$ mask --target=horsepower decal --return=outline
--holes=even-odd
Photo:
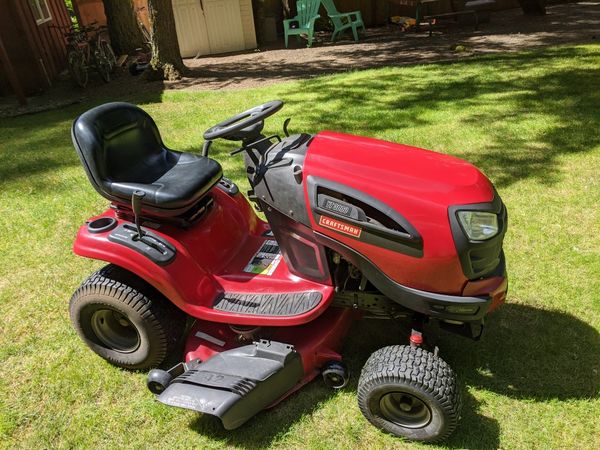
[[[324,216],[320,216],[319,225],[354,237],[360,237],[362,230],[360,227],[355,226]]]
[[[282,258],[279,246],[275,240],[267,239],[253,256],[244,269],[244,272],[270,276],[274,272]]]

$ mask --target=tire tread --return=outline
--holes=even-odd
[[[447,424],[441,434],[430,439],[425,439],[429,442],[436,442],[446,439],[455,429],[460,418],[460,412],[462,400],[460,391],[456,383],[456,378],[454,372],[446,362],[432,353],[422,348],[415,348],[403,345],[393,345],[378,350],[369,357],[362,370],[358,387],[358,399],[359,407],[364,416],[376,426],[390,432],[384,425],[385,419],[374,416],[368,407],[369,392],[376,386],[388,383],[396,383],[401,382],[430,395],[439,403],[446,416]]]
[[[175,348],[185,324],[185,315],[154,288],[135,275],[117,266],[111,264],[106,266],[89,276],[74,293],[70,301],[70,311],[71,319],[78,333],[89,347],[89,342],[75,316],[75,305],[89,296],[100,295],[112,298],[138,313],[156,336],[158,343],[151,355],[150,359],[141,364],[129,364],[110,355],[100,355],[109,362],[118,366],[133,369],[143,369],[157,366],[163,362],[169,352]]]

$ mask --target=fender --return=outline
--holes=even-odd
[[[150,284],[185,313],[195,318],[229,324],[272,326],[292,326],[304,324],[316,318],[324,312],[333,299],[333,286],[299,279],[290,273],[285,261],[281,261],[276,272],[271,276],[258,276],[242,270],[264,241],[266,232],[270,230],[269,225],[257,217],[245,197],[240,194],[231,195],[219,189],[212,189],[213,205],[198,222],[188,229],[167,225],[151,227],[144,223],[144,227],[176,248],[176,256],[172,262],[166,265],[158,265],[142,254],[121,244],[110,241],[109,236],[113,229],[91,233],[86,225],[80,226],[73,249],[77,255],[114,264],[133,273]],[[290,281],[298,292],[319,291],[322,299],[318,305],[309,311],[291,316],[260,316],[215,309],[212,304],[225,293],[278,293],[289,292]],[[103,217],[116,219],[118,225],[131,222],[119,218],[113,209],[109,209],[102,214],[88,220],[88,223]],[[254,289],[248,292],[248,283],[251,279]]]
[[[149,283],[167,298],[186,313],[195,317],[205,316],[207,307],[212,303],[213,299],[223,291],[208,272],[198,264],[181,243],[158,230],[152,230],[152,232],[173,245],[177,251],[177,255],[173,262],[166,266],[159,266],[141,254],[122,245],[112,242],[108,238],[110,231],[99,233],[90,233],[86,224],[79,228],[73,247],[74,253],[80,256],[105,261],[127,270]],[[104,217],[110,217],[117,220],[117,226],[128,222],[117,218],[113,210],[109,209],[99,216],[89,219],[91,221]]]

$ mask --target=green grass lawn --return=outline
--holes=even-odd
[[[507,305],[489,317],[483,339],[478,343],[453,335],[440,334],[441,355],[457,370],[465,395],[462,423],[443,448],[598,448],[600,440],[600,142],[600,45],[582,45],[495,56],[455,63],[364,71],[241,91],[211,92],[149,92],[126,99],[140,103],[157,121],[167,145],[180,150],[199,151],[203,130],[213,123],[256,104],[278,97],[287,103],[283,111],[267,123],[267,132],[280,131],[284,117],[292,116],[290,130],[312,132],[328,129],[382,138],[456,155],[478,165],[495,183],[509,210],[510,226],[505,243],[511,286]],[[346,389],[331,393],[318,380],[270,411],[262,413],[240,429],[227,433],[213,419],[157,403],[145,388],[145,373],[132,373],[110,366],[85,347],[69,324],[67,306],[70,295],[84,278],[102,264],[73,256],[70,249],[77,229],[86,218],[102,211],[106,204],[87,181],[70,141],[70,123],[92,103],[0,121],[0,446],[30,448],[99,448],[103,447],[160,448],[278,447],[283,448],[425,448],[379,432],[363,419],[355,402],[357,375]],[[342,353],[356,376],[371,350],[404,340],[402,325],[362,322],[353,328]],[[218,142],[212,155],[222,163],[227,175],[245,186],[241,158],[226,155],[233,145]]]

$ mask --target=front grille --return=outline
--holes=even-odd
[[[468,251],[468,264],[463,264],[463,271],[469,279],[477,279],[491,274],[498,266],[500,264],[502,252],[502,235],[498,242],[489,243],[492,245],[483,247],[477,246]]]

